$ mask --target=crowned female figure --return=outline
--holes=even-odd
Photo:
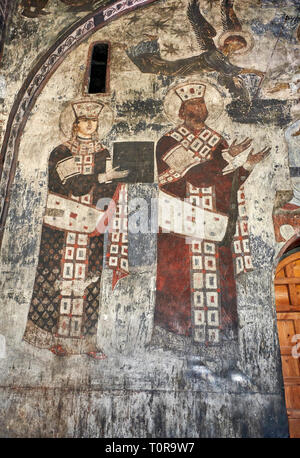
[[[100,198],[115,198],[119,180],[128,174],[111,168],[110,153],[100,142],[98,136],[98,127],[107,121],[107,107],[101,103],[85,100],[73,103],[68,107],[69,123],[72,127],[69,140],[55,148],[50,154],[48,170],[49,174],[47,203],[43,223],[39,257],[27,324],[23,339],[36,347],[48,349],[57,355],[85,354],[101,359],[106,357],[98,346],[96,341],[101,277],[103,262],[103,234],[96,230],[100,217],[105,214],[96,207]]]

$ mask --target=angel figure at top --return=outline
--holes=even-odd
[[[127,54],[134,64],[144,73],[151,73],[172,76],[182,76],[197,75],[205,73],[217,72],[217,79],[219,84],[227,88],[233,97],[245,99],[249,99],[249,93],[243,81],[238,75],[250,73],[262,78],[264,73],[255,69],[242,68],[230,62],[230,57],[234,54],[245,54],[252,47],[253,41],[248,33],[242,31],[242,26],[233,8],[234,0],[222,0],[221,5],[221,12],[223,27],[223,32],[219,39],[219,43],[218,48],[213,40],[217,35],[215,28],[207,21],[201,12],[199,0],[191,0],[187,9],[187,17],[196,36],[197,42],[202,52],[194,56],[171,61],[161,58],[160,49],[157,37],[151,36],[151,41],[144,41],[133,47],[127,50]]]

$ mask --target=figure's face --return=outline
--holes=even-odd
[[[90,138],[94,132],[96,132],[98,125],[98,120],[95,118],[88,118],[90,119],[85,118],[81,118],[78,122],[77,128],[77,132],[79,136],[86,138]]]
[[[228,42],[225,42],[224,46],[222,50],[225,55],[231,55],[242,49],[246,47],[246,46],[247,45],[240,41],[232,39],[233,40],[228,40]]]
[[[185,122],[186,125],[194,129],[201,128],[208,115],[207,107],[203,99],[193,99],[185,102],[183,108],[181,109],[180,116]]]

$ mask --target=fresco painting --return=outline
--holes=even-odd
[[[49,4],[49,0],[22,0],[21,3],[22,11],[22,15],[28,18],[38,18],[52,13],[48,12],[50,11],[45,10]],[[73,12],[88,11],[102,3],[104,3],[98,0],[60,0],[62,4],[69,6],[69,11]]]
[[[4,54],[4,107],[1,113],[1,155],[0,232],[4,308],[0,308],[0,336],[5,336],[9,358],[2,359],[1,385],[10,390],[22,382],[39,390],[46,383],[58,404],[67,397],[53,393],[57,390],[81,389],[72,399],[80,416],[55,432],[59,436],[125,434],[168,436],[219,437],[224,427],[228,436],[286,437],[287,423],[274,306],[273,275],[277,257],[285,245],[300,236],[300,117],[299,102],[300,74],[299,9],[297,0],[173,0],[121,0],[108,2],[88,0],[21,0],[12,18],[11,48],[19,46],[26,32],[32,45],[19,52],[25,63],[19,76],[14,54]],[[95,76],[103,83],[101,92],[89,93],[91,54],[97,43],[109,50],[104,60],[95,60],[95,67],[105,64],[105,71]],[[89,423],[80,433],[83,411]],[[15,34],[23,22],[25,33]],[[30,425],[31,412],[23,416]],[[16,426],[15,434],[22,435]]]
[[[126,199],[126,190],[116,183],[129,172],[111,168],[111,158],[108,151],[101,145],[97,133],[98,127],[103,128],[100,116],[109,117],[109,113],[103,111],[104,104],[84,100],[71,104],[72,109],[67,111],[68,116],[74,119],[68,141],[54,149],[49,158],[49,191],[43,225],[39,261],[24,340],[41,348],[46,348],[60,356],[83,353],[99,359],[105,358],[104,353],[96,345],[96,330],[98,317],[100,282],[103,263],[103,229],[110,224],[104,219],[112,219],[111,210],[97,209],[98,199],[111,198],[117,201]],[[126,234],[114,233],[113,238],[118,240],[122,252],[121,269],[127,271]],[[61,128],[66,132],[70,126],[70,120],[66,115],[61,118]],[[114,270],[119,267],[117,261]],[[114,258],[110,257],[111,266]]]
[[[230,63],[230,56],[237,54],[243,54],[248,52],[254,44],[251,35],[242,31],[242,27],[233,9],[233,0],[221,1],[221,12],[222,16],[223,32],[218,39],[218,47],[214,41],[217,33],[213,26],[208,22],[202,14],[200,8],[200,2],[195,0],[188,5],[187,12],[187,18],[191,25],[196,37],[198,45],[202,53],[191,58],[172,61],[167,61],[160,56],[160,51],[157,39],[154,39],[149,42],[141,42],[135,47],[128,50],[128,54],[135,64],[139,67],[141,71],[175,76],[198,75],[207,72],[218,72],[218,83],[227,87],[234,97],[245,99],[249,98],[248,92],[242,81],[238,76],[245,73],[253,73],[259,76],[264,74],[257,70],[243,69]]]
[[[166,59],[161,55],[160,35],[168,26],[175,6],[163,6],[168,18],[150,22],[145,34],[148,40],[126,47],[126,54],[139,72],[167,78],[163,103],[165,116],[176,128],[165,132],[153,142],[144,135],[144,141],[113,141],[110,153],[98,141],[96,131],[106,117],[106,135],[114,127],[113,108],[96,98],[71,103],[60,118],[60,129],[69,140],[52,151],[49,161],[49,195],[44,217],[39,260],[24,340],[61,356],[75,353],[100,354],[95,343],[98,313],[101,308],[100,285],[101,271],[106,264],[115,270],[112,292],[119,279],[128,274],[128,234],[110,235],[109,253],[103,253],[105,219],[117,221],[120,215],[96,206],[100,197],[112,199],[120,212],[120,196],[126,195],[129,183],[158,183],[158,202],[157,241],[157,270],[153,324],[154,328],[153,343],[158,327],[161,336],[166,332],[168,343],[174,334],[186,337],[194,344],[194,352],[203,345],[219,345],[225,341],[236,341],[238,324],[236,277],[253,270],[244,184],[256,165],[271,155],[271,148],[267,143],[254,153],[253,137],[239,135],[233,138],[218,129],[218,119],[225,110],[233,122],[253,124],[288,124],[293,113],[286,98],[269,98],[283,90],[289,89],[297,93],[298,74],[293,75],[290,82],[277,80],[283,73],[273,70],[273,79],[264,71],[234,64],[231,60],[251,53],[254,43],[254,36],[238,17],[234,0],[222,0],[208,5],[204,1],[193,0],[177,5],[185,11],[185,19],[201,52],[189,57]],[[283,212],[297,207],[297,149],[294,144],[289,147],[290,170],[294,188],[294,198],[283,207]],[[45,14],[46,2],[26,2],[22,3],[25,13],[34,10],[33,15]],[[181,224],[179,231],[171,227],[170,207],[183,204],[183,212],[176,215]],[[120,2],[104,10],[104,18],[108,18],[130,4]],[[219,30],[204,16],[211,8],[218,9]],[[163,46],[164,54],[179,55],[181,50],[170,44]],[[70,6],[80,7],[92,1],[63,1]],[[187,234],[185,217],[197,231],[193,235]],[[142,17],[135,13],[127,23],[129,28]],[[76,119],[70,132],[65,131],[73,115]],[[69,216],[68,223],[60,210],[60,204]],[[90,209],[93,214],[91,226],[87,224]],[[286,137],[291,143],[292,139],[287,128]],[[87,133],[83,137],[81,123]],[[72,217],[77,221],[72,229]],[[269,85],[264,89],[265,78]],[[103,218],[99,226],[99,214]]]
[[[193,337],[197,343],[219,343],[236,335],[237,319],[235,275],[253,270],[248,235],[247,217],[243,184],[256,164],[269,155],[271,149],[266,147],[255,155],[250,147],[253,139],[246,138],[239,143],[234,139],[229,146],[221,134],[209,127],[205,122],[209,114],[205,102],[206,85],[199,83],[185,83],[173,89],[173,97],[178,97],[180,101],[178,116],[182,122],[174,129],[168,132],[158,141],[156,152],[159,186],[162,193],[182,199],[187,199],[193,206],[202,208],[208,213],[200,216],[204,219],[204,239],[188,239],[176,234],[158,234],[158,262],[155,323],[168,331]],[[244,163],[241,167],[234,164],[234,159],[247,149],[249,153]],[[216,223],[221,218],[221,224]]]

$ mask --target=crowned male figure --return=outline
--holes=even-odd
[[[235,141],[229,146],[223,136],[205,124],[208,114],[205,99],[206,85],[201,83],[186,83],[176,87],[174,91],[181,103],[179,113],[182,123],[162,137],[157,144],[156,154],[159,188],[161,194],[189,201],[191,205],[199,206],[203,209],[211,227],[205,227],[204,239],[188,239],[181,233],[160,231],[158,235],[158,257],[156,302],[154,323],[170,340],[171,334],[191,337],[194,342],[208,344],[219,344],[222,339],[235,339],[237,331],[237,305],[235,275],[252,269],[245,221],[239,232],[237,226],[242,212],[240,203],[244,203],[244,195],[240,189],[256,164],[269,154],[270,149],[266,148],[254,155],[251,149],[243,166],[233,167],[233,158],[250,147],[252,139],[247,138],[239,144]],[[224,221],[222,229],[216,223],[220,220]],[[233,243],[238,242],[234,251]]]

